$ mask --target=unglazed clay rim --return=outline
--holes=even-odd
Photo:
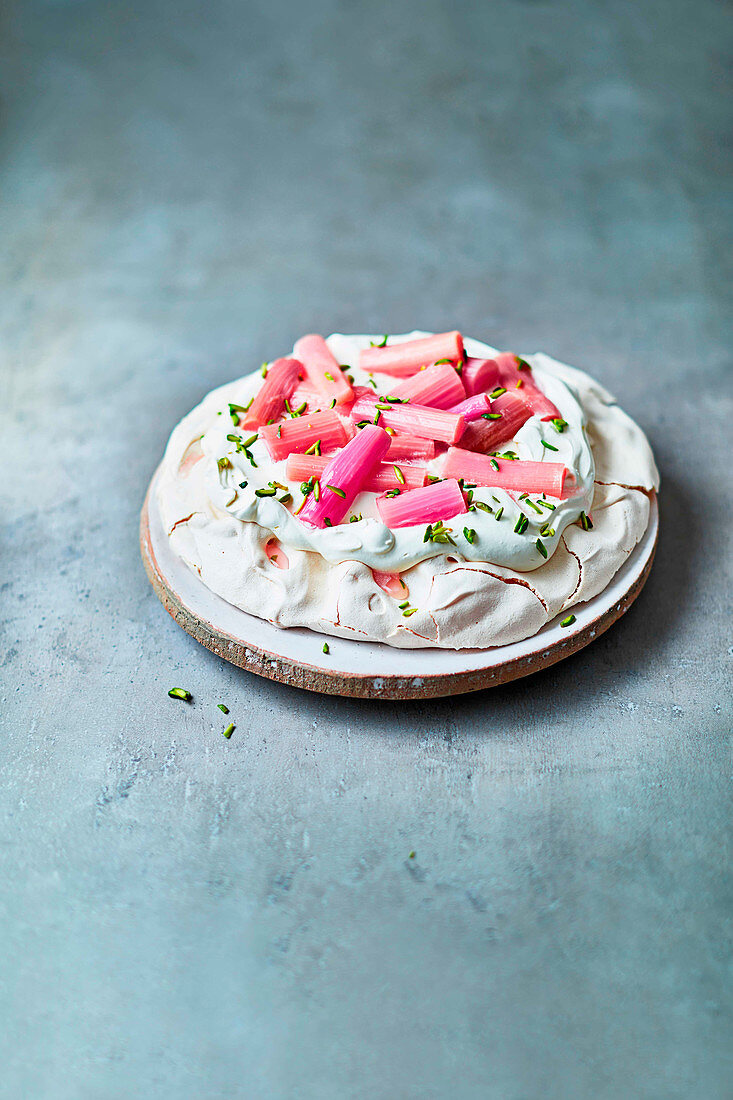
[[[535,635],[510,644],[486,649],[451,650],[435,648],[397,649],[386,644],[327,636],[329,655],[323,654],[324,635],[304,627],[285,629],[238,609],[210,590],[170,549],[157,505],[155,487],[160,468],[151,480],[141,514],[140,539],[142,558],[153,588],[172,617],[193,637],[223,659],[266,678],[320,693],[388,700],[402,700],[453,695],[501,684],[545,668],[583,648],[612,625],[635,600],[649,575],[658,539],[658,512],[656,494],[652,492],[649,523],[642,538],[603,591],[588,602],[571,608],[577,622],[564,629],[558,624],[569,612],[562,612]]]

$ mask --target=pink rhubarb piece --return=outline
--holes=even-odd
[[[534,386],[531,369],[528,364],[524,364],[514,353],[504,352],[498,354],[495,358],[499,374],[499,384],[509,389],[517,388],[517,383],[521,382],[522,386],[529,385]]]
[[[376,398],[376,390],[370,386],[354,385],[352,388],[353,400],[356,401],[362,398],[369,398],[373,400]]]
[[[535,382],[531,367],[513,353],[502,353],[495,358],[499,368],[500,384],[505,387],[511,392],[518,390],[529,406],[533,414],[546,420],[561,416],[554,404],[540,391]]]
[[[422,462],[432,460],[435,456],[435,444],[433,440],[403,432],[398,432],[391,436],[390,447],[386,457],[388,461],[404,460],[410,462]]]
[[[280,461],[293,452],[304,452],[320,440],[320,449],[324,451],[343,446],[350,437],[337,413],[331,410],[324,410],[291,419],[284,420],[277,424],[265,425],[260,428],[259,434],[266,446],[271,458],[275,461]]]
[[[383,522],[391,528],[397,528],[446,520],[467,511],[466,503],[457,480],[449,479],[418,488],[394,497],[377,497],[377,506]]]
[[[323,337],[316,334],[309,334],[298,340],[295,346],[295,354],[303,363],[307,379],[322,395],[325,406],[335,399],[336,405],[347,404],[352,398],[352,390],[350,385]]]
[[[377,421],[384,427],[447,443],[454,443],[460,438],[464,428],[464,421],[462,415],[411,403],[405,404],[391,404],[364,397],[354,403],[350,415],[357,422],[364,420],[373,421],[379,412]]]
[[[533,385],[527,385],[521,390],[522,396],[534,414],[543,420],[548,420],[556,418],[561,418],[561,414],[553,402],[548,399],[542,392]]]
[[[298,384],[290,399],[290,405],[295,409],[301,407],[303,400],[311,411],[319,410],[328,405],[323,396],[309,380],[306,379]]]
[[[447,452],[443,461],[443,473],[446,478],[462,478],[465,483],[506,489],[512,491],[540,494],[561,498],[565,479],[568,475],[567,467],[560,463],[496,459],[452,446]]]
[[[467,395],[472,396],[478,393],[492,390],[499,382],[499,368],[495,360],[474,358],[469,357],[464,364],[461,374],[461,378]]]
[[[271,563],[281,570],[285,570],[289,568],[289,560],[279,541],[274,537],[269,539],[265,545],[265,553]]]
[[[442,409],[449,409],[465,398],[464,386],[455,368],[449,363],[435,363],[389,389],[389,396],[399,397],[404,401],[410,401],[416,404]],[[386,393],[383,387],[380,392]]]
[[[299,360],[290,358],[279,358],[267,367],[265,378],[249,409],[240,420],[240,425],[247,428],[257,427],[277,418],[283,413],[285,400],[291,396],[298,385],[299,377],[304,371],[303,365]]]
[[[468,424],[460,440],[462,448],[487,453],[495,449],[501,444],[513,438],[516,433],[532,415],[529,406],[519,394],[512,391],[508,391],[491,402],[490,414],[501,414],[499,419],[484,419],[480,417]]]
[[[384,572],[376,570],[372,570],[372,574],[375,582],[384,592],[396,599],[405,600],[409,597],[409,589],[406,583],[401,579],[400,574],[391,572]]]
[[[464,353],[462,336],[457,330],[397,344],[363,349],[360,353],[360,366],[365,370],[384,373],[399,377],[408,377],[421,368],[442,359],[448,359],[454,362],[462,359]]]
[[[427,477],[427,468],[406,463],[402,466],[385,461],[376,465],[364,482],[362,490],[379,493],[392,489],[414,488],[424,485]],[[288,458],[286,469],[286,475],[289,481],[302,482],[312,477],[321,480],[324,471],[333,456],[317,456],[292,453]]]
[[[300,513],[300,519],[304,522],[320,528],[337,525],[341,521],[376,466],[385,455],[389,447],[389,434],[377,425],[368,425],[356,434],[343,449],[328,461],[319,481],[319,500],[312,491]]]
[[[462,415],[466,424],[470,423],[485,414],[491,411],[491,402],[487,393],[477,393],[452,407],[449,411]]]

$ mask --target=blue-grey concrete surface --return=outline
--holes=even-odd
[[[716,0],[365,2],[354,1],[11,3],[4,9],[0,283],[2,580],[0,799],[0,1096],[47,1100],[226,1098],[533,1100],[537,1098],[722,1098],[731,1093],[730,610],[730,224],[726,55],[731,44],[730,10]],[[288,349],[302,331],[399,331],[414,327],[462,329],[501,346],[547,351],[596,373],[649,432],[663,475],[661,546],[649,585],[630,614],[586,651],[541,675],[489,693],[425,704],[381,705],[307,695],[236,671],[196,645],[164,612],[144,578],[137,547],[137,512],[171,426],[209,389]],[[226,742],[218,702],[228,703],[237,732]],[[166,698],[175,683],[195,693],[190,708]]]

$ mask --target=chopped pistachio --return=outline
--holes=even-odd
[[[187,690],[179,687],[174,687],[168,691],[169,697],[181,700],[187,702],[191,702],[193,697],[191,693]]]

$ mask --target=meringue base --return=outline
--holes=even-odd
[[[575,605],[576,622],[562,629],[562,614],[534,636],[508,645],[484,649],[394,649],[384,644],[330,637],[327,654],[323,653],[323,636],[306,629],[282,629],[257,616],[247,614],[212,592],[174,553],[162,521],[155,491],[158,474],[149,491],[141,514],[140,539],[143,562],[154,590],[175,621],[202,645],[235,666],[277,682],[315,692],[352,697],[389,700],[438,698],[493,687],[547,668],[583,648],[609,628],[635,601],[651,570],[658,534],[658,511],[654,494],[650,500],[650,523],[645,534],[605,590],[586,604]]]

